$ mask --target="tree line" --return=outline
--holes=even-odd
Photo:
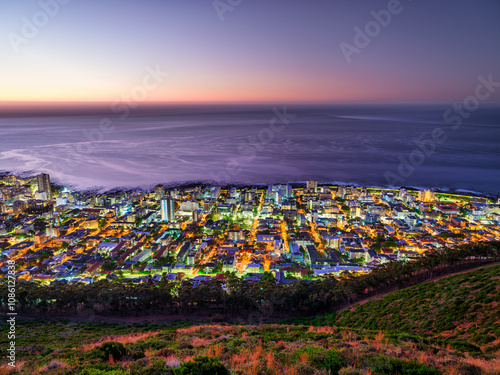
[[[482,265],[500,261],[500,241],[491,241],[429,251],[412,261],[397,261],[381,264],[369,273],[357,276],[345,271],[340,277],[327,276],[320,280],[301,280],[288,284],[277,284],[273,277],[264,277],[260,282],[250,282],[228,273],[226,280],[210,280],[196,287],[187,279],[180,283],[165,280],[154,284],[150,282],[136,284],[129,280],[101,280],[91,284],[69,284],[57,283],[45,285],[19,280],[17,284],[16,297],[18,301],[16,310],[19,315],[25,314],[39,317],[66,316],[93,314],[115,316],[134,316],[154,314],[213,317],[218,315],[247,321],[256,315],[270,319],[276,318],[306,316],[333,311],[362,299],[420,283],[435,277],[450,274]],[[3,280],[0,284],[0,295],[1,311],[7,311],[8,284]]]

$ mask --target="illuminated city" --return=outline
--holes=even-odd
[[[362,274],[381,264],[398,260],[411,260],[420,254],[458,245],[500,239],[500,202],[487,198],[410,190],[371,189],[351,186],[318,186],[317,181],[308,181],[305,186],[292,188],[290,184],[253,187],[196,186],[168,189],[159,184],[153,191],[118,191],[103,193],[78,192],[59,188],[52,189],[47,174],[25,180],[11,175],[2,178],[0,208],[2,223],[0,227],[3,269],[7,260],[16,260],[18,278],[40,283],[91,283],[100,279],[127,278],[138,283],[166,279],[180,281],[189,279],[196,284],[231,273],[248,280],[258,281],[266,272],[271,273],[279,283],[292,283],[298,279],[312,279],[330,275],[339,276],[343,273]]]

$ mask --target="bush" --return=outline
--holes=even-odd
[[[216,359],[208,357],[201,356],[194,358],[194,362],[185,362],[178,368],[174,370],[176,375],[229,375],[230,373],[228,369]]]
[[[175,354],[175,351],[172,349],[168,348],[164,348],[159,350],[155,353],[155,356],[160,356],[167,357],[167,358]]]
[[[134,350],[130,352],[130,356],[134,361],[137,360],[144,358],[145,358],[145,354],[144,351],[138,350]]]
[[[88,368],[84,368],[77,374],[81,375],[127,375],[130,373],[129,372],[122,368],[113,368],[105,367],[101,368],[91,367],[90,368],[86,367]]]
[[[112,356],[115,361],[121,360],[125,355],[127,351],[123,344],[119,342],[114,342],[110,341],[112,342],[106,342],[101,345],[97,350],[100,354],[101,359],[106,360],[107,360]]]
[[[173,369],[168,366],[164,361],[159,360],[143,368],[137,368],[132,371],[131,372],[132,375],[156,375],[160,374],[165,375],[172,375],[174,374]]]
[[[459,363],[456,367],[456,369],[460,375],[481,375],[481,368],[475,365],[467,363]]]
[[[478,354],[482,353],[481,349],[477,346],[464,341],[453,341],[449,343],[452,348],[458,351],[463,352],[468,352],[472,354]]]
[[[295,368],[298,374],[305,375],[314,375],[316,370],[312,367],[306,364],[302,363],[298,363]]]
[[[326,350],[322,348],[316,347],[310,347],[299,351],[297,354],[299,355],[302,353],[307,353],[309,356],[311,364],[316,368],[328,370],[332,375],[336,375],[343,366],[344,368],[347,364],[346,358],[339,352],[335,350]]]
[[[340,375],[362,375],[363,373],[362,371],[356,368],[350,366],[348,367],[343,368],[337,373]]]
[[[439,375],[440,373],[437,369],[429,367],[416,361],[409,361],[388,357],[384,355],[378,355],[370,357],[365,357],[364,359],[367,365],[372,369],[375,374],[386,375],[392,375],[396,374],[403,375]]]
[[[400,333],[397,337],[399,341],[417,343],[421,341],[421,339],[419,336],[407,333]]]

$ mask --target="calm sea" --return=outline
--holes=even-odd
[[[498,194],[500,190],[500,107],[483,106],[466,117],[449,114],[447,122],[442,117],[452,106],[394,105],[344,105],[326,106],[278,105],[142,107],[116,113],[109,108],[59,111],[11,113],[4,110],[0,115],[0,170],[21,173],[47,172],[56,182],[82,188],[99,187],[103,188],[149,186],[158,183],[172,184],[188,182],[245,183],[297,182],[314,179],[324,182],[352,183],[369,186],[412,186]]]

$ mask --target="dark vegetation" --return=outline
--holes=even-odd
[[[333,313],[310,318],[287,320],[288,324],[306,324],[316,326],[334,325],[377,332],[382,330],[388,338],[412,342],[424,348],[439,346],[449,346],[459,351],[475,354],[486,353],[497,353],[500,349],[500,266],[492,266],[422,284],[391,293],[383,297],[358,304],[337,314]]]
[[[135,284],[126,280],[107,281],[103,280],[90,285],[56,283],[49,286],[20,281],[17,285],[17,297],[19,301],[16,311],[22,314],[43,317],[82,315],[87,310],[99,315],[128,316],[159,314],[212,317],[216,315],[233,318],[238,317],[247,322],[261,322],[265,319],[306,316],[320,313],[331,312],[365,298],[418,284],[434,277],[461,271],[500,260],[500,240],[430,251],[416,260],[409,262],[392,262],[384,264],[365,275],[356,276],[346,273],[340,278],[328,277],[318,281],[300,280],[292,284],[277,284],[271,277],[255,283],[245,281],[232,274],[228,275],[228,281],[212,280],[201,286],[193,287],[188,280],[181,284],[165,281],[158,284],[148,283]],[[6,283],[0,283],[1,307],[5,312],[8,293]],[[450,326],[450,321],[442,323]]]
[[[113,375],[225,375],[229,374],[298,375],[350,375],[436,375],[497,374],[500,367],[500,331],[498,302],[500,298],[500,266],[496,265],[422,284],[386,295],[382,298],[355,305],[337,314],[329,314],[311,318],[299,318],[276,324],[237,324],[233,322],[203,324],[187,321],[179,321],[168,324],[153,324],[148,322],[127,324],[97,322],[77,323],[71,320],[18,322],[16,332],[17,359],[18,367],[12,370],[5,365],[0,366],[0,374]],[[0,346],[6,347],[8,326],[3,321],[0,327]]]

